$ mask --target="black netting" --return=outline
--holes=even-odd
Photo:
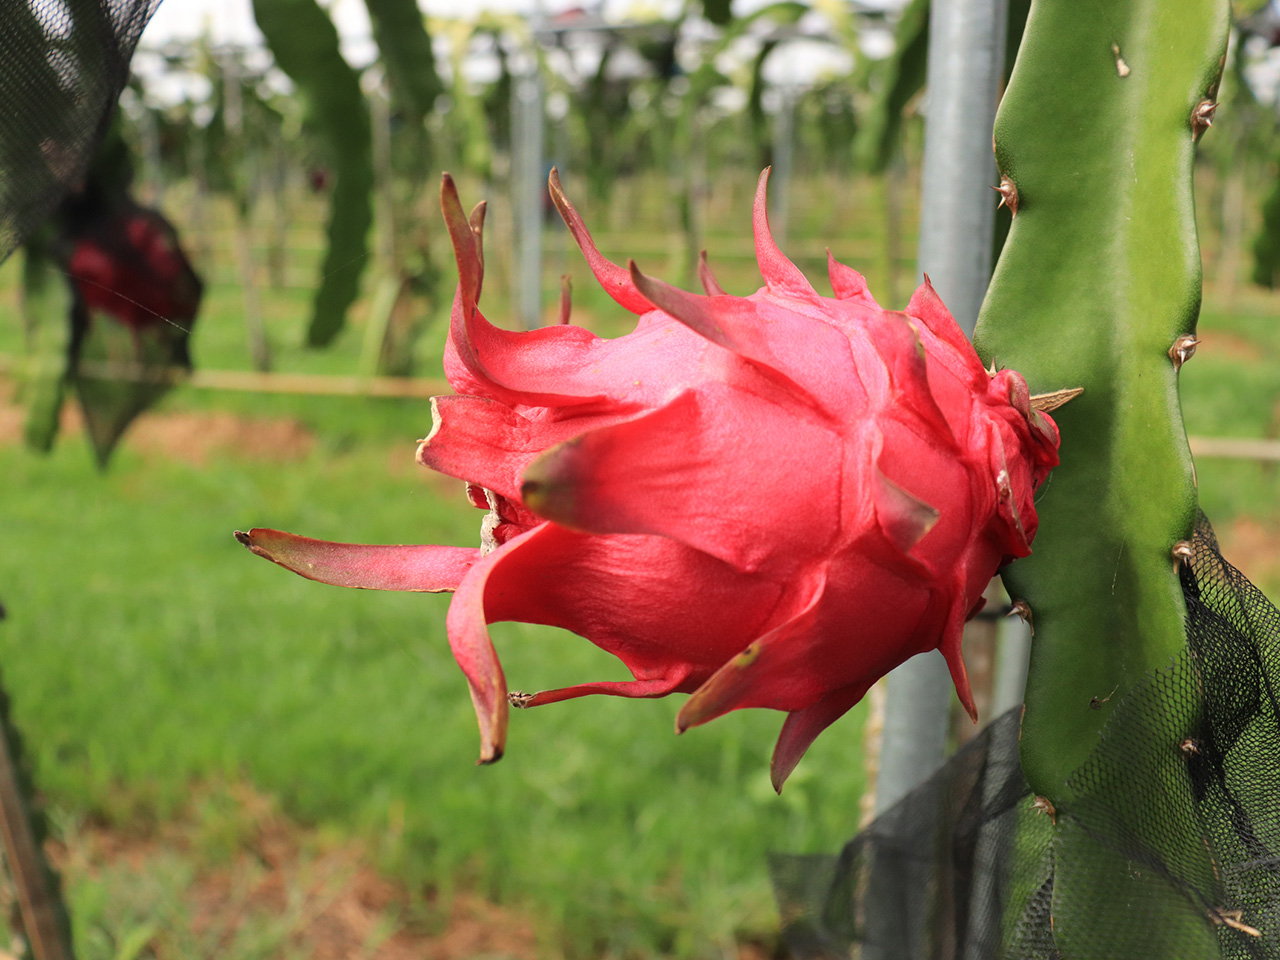
[[[772,866],[788,947],[800,958],[857,957],[879,960],[986,960],[1280,958],[1280,612],[1220,555],[1211,529],[1203,517],[1197,529],[1193,560],[1182,576],[1188,612],[1186,652],[1170,667],[1151,676],[1118,704],[1093,757],[1069,778],[1057,809],[1038,808],[1018,763],[1019,710],[1004,715],[953,757],[941,771],[849,842],[839,856],[776,856]]]
[[[4,259],[44,221],[61,198],[81,181],[127,79],[133,49],[160,0],[4,0],[0,5],[0,260]]]

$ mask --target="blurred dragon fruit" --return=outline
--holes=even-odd
[[[981,607],[983,589],[1002,562],[1028,554],[1038,524],[1032,494],[1057,462],[1058,432],[1050,417],[1032,407],[1024,378],[1010,370],[987,372],[926,279],[903,313],[881,310],[856,271],[829,259],[834,298],[820,296],[773,242],[765,214],[766,171],[760,178],[754,209],[755,247],[765,287],[748,297],[726,296],[702,261],[700,273],[707,297],[688,293],[604,259],[552,173],[551,194],[598,281],[621,306],[640,316],[634,332],[611,341],[569,324],[515,333],[492,326],[480,315],[482,203],[468,220],[446,175],[441,198],[460,273],[444,363],[457,395],[433,399],[433,427],[417,453],[422,465],[466,481],[471,503],[485,510],[480,547],[339,545],[260,528],[236,536],[254,552],[314,580],[357,588],[455,592],[447,617],[448,642],[471,687],[481,732],[481,762],[502,756],[510,704],[528,707],[595,693],[634,697],[691,693],[676,719],[680,731],[741,707],[766,707],[788,712],[771,764],[774,786],[779,788],[814,738],[858,701],[879,677],[915,654],[940,648],[966,710],[975,713],[960,649],[963,623]],[[635,681],[586,683],[532,694],[510,693],[485,625],[508,619],[573,630],[624,661]]]
[[[188,326],[195,316],[201,296],[201,284],[180,247],[174,227],[156,211],[126,200],[90,220],[81,220],[67,242],[71,249],[66,259],[66,272],[91,315],[101,313],[137,333],[167,323]]]

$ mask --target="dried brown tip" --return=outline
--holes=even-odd
[[[1048,392],[1044,394],[1033,395],[1030,399],[1032,409],[1042,412],[1051,412],[1060,408],[1073,399],[1081,395],[1085,390],[1081,387]]]
[[[1200,342],[1197,338],[1191,335],[1183,335],[1176,339],[1167,354],[1173,362],[1175,371],[1180,370],[1181,366],[1194,355]]]
[[[548,178],[548,190],[554,205],[563,218],[567,219],[565,211],[570,205],[562,186],[557,167],[553,166],[550,171]]]
[[[1032,636],[1034,637],[1034,620],[1031,608],[1025,600],[1018,599],[1012,602],[1009,616],[1018,616],[1028,627]]]
[[[468,218],[462,207],[455,183],[451,175],[446,172],[441,177],[440,203],[459,271],[459,285],[464,311],[468,317],[475,311],[483,279],[483,265],[475,221],[482,221],[484,214],[473,211],[472,218]]]
[[[1019,203],[1019,194],[1016,186],[1008,175],[1002,173],[999,185],[992,188],[1000,194],[1000,201],[996,209],[1007,206],[1013,216],[1017,215]]]
[[[1173,547],[1171,552],[1175,562],[1175,571],[1178,564],[1190,565],[1194,556],[1194,552],[1192,543],[1188,541],[1179,541]]]
[[[475,254],[480,267],[476,290],[476,296],[477,302],[482,292],[484,265],[483,232],[483,227],[487,210],[487,201],[480,201],[473,209],[468,219],[468,223],[475,240]]]
[[[511,706],[521,709],[527,708],[535,695],[520,691],[510,691],[508,694],[508,701]]]
[[[1243,922],[1243,911],[1238,909],[1232,910],[1227,910],[1219,908],[1210,908],[1207,912],[1209,919],[1216,925],[1229,927],[1247,935],[1260,938],[1262,934],[1260,930]]]
[[[1191,114],[1191,125],[1193,133],[1193,137],[1198,139],[1208,128],[1212,126],[1218,103],[1210,98],[1205,98],[1195,105]]]

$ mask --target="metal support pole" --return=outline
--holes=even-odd
[[[773,128],[773,161],[769,184],[770,206],[769,214],[770,230],[776,243],[785,247],[789,226],[790,190],[793,177],[794,126],[797,91],[793,85],[784,83],[778,87],[779,105]]]
[[[1001,625],[996,672],[996,681],[993,696],[992,719],[1023,703],[1029,667],[1031,632],[1026,623],[1016,619],[1008,619]]]
[[[258,173],[255,167],[252,179],[235,190],[236,210],[236,260],[246,327],[247,340],[254,370],[267,372],[271,366],[271,352],[258,293],[255,266],[253,259],[253,232],[250,223]],[[224,88],[224,129],[231,142],[238,148],[243,145],[244,127],[240,64],[234,52],[228,51],[221,59]]]
[[[933,0],[931,9],[925,149],[922,179],[922,208],[919,264],[964,330],[971,335],[990,276],[995,196],[989,188],[997,182],[991,139],[1003,65],[1008,0]],[[943,659],[936,652],[915,657],[890,674],[876,809],[883,812],[936,770],[944,756],[952,684]]]
[[[528,56],[528,69],[515,80],[512,102],[513,118],[513,150],[512,179],[517,233],[516,314],[522,328],[532,329],[542,325],[542,305],[541,298],[543,194],[546,188],[543,169],[544,131],[544,91],[538,61],[531,50]]]

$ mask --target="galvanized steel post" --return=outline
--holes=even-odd
[[[991,256],[996,196],[989,188],[997,183],[991,142],[1003,66],[1008,0],[933,0],[930,15],[925,146],[919,264],[964,330],[971,336],[991,273]],[[877,782],[876,811],[883,812],[936,770],[944,757],[952,686],[945,663],[937,653],[915,657],[889,675],[880,771]]]

